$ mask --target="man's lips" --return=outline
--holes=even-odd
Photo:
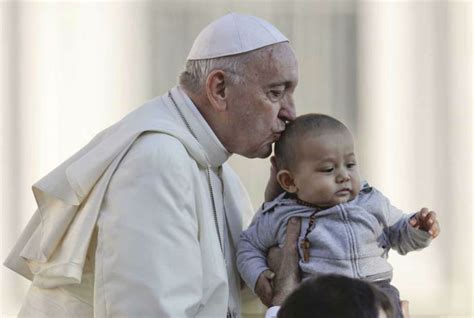
[[[273,133],[273,135],[276,141],[277,140],[278,140],[283,132],[283,129],[282,131],[278,131]]]

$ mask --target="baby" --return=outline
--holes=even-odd
[[[237,264],[242,277],[264,302],[271,298],[271,280],[266,260],[267,251],[271,247],[284,244],[286,225],[291,217],[301,217],[301,231],[299,239],[300,266],[303,279],[324,274],[338,274],[372,282],[389,296],[397,312],[396,317],[402,317],[398,290],[390,284],[392,276],[392,267],[387,261],[389,249],[394,249],[401,254],[426,247],[439,233],[439,228],[435,213],[425,208],[416,213],[406,214],[390,204],[387,198],[360,178],[355,154],[352,134],[341,122],[329,116],[318,114],[308,114],[299,117],[289,125],[275,146],[277,181],[285,191],[272,201],[264,203],[250,227],[241,234],[237,255]]]

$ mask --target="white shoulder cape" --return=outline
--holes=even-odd
[[[50,288],[70,284],[80,284],[85,260],[90,241],[99,213],[102,200],[108,184],[121,160],[138,137],[143,133],[149,131],[168,134],[178,139],[185,147],[190,156],[203,168],[209,167],[209,162],[203,149],[186,128],[177,124],[175,119],[165,109],[170,102],[165,95],[151,101],[132,112],[116,124],[103,131],[82,149],[43,178],[33,185],[33,191],[38,207],[4,264],[11,269],[32,281],[37,287]],[[224,188],[228,190],[224,192],[224,201],[226,208],[226,215],[229,221],[231,238],[236,245],[242,226],[242,213],[248,213],[251,206],[246,192],[236,175],[228,165],[224,163],[222,177]]]

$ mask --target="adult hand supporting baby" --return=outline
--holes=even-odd
[[[269,267],[276,274],[272,281],[273,283],[273,296],[271,304],[276,306],[280,306],[288,295],[299,285],[301,278],[300,270],[298,265],[299,259],[297,246],[301,223],[300,218],[294,217],[289,220],[286,231],[286,239],[283,246],[281,248],[275,247],[269,250],[267,259]]]

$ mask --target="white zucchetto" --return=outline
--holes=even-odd
[[[266,21],[253,16],[234,13],[230,13],[219,18],[211,23],[202,30],[196,38],[186,60],[196,60],[220,57],[238,54],[258,49],[270,45],[283,42],[289,42],[289,40],[275,27]]]

